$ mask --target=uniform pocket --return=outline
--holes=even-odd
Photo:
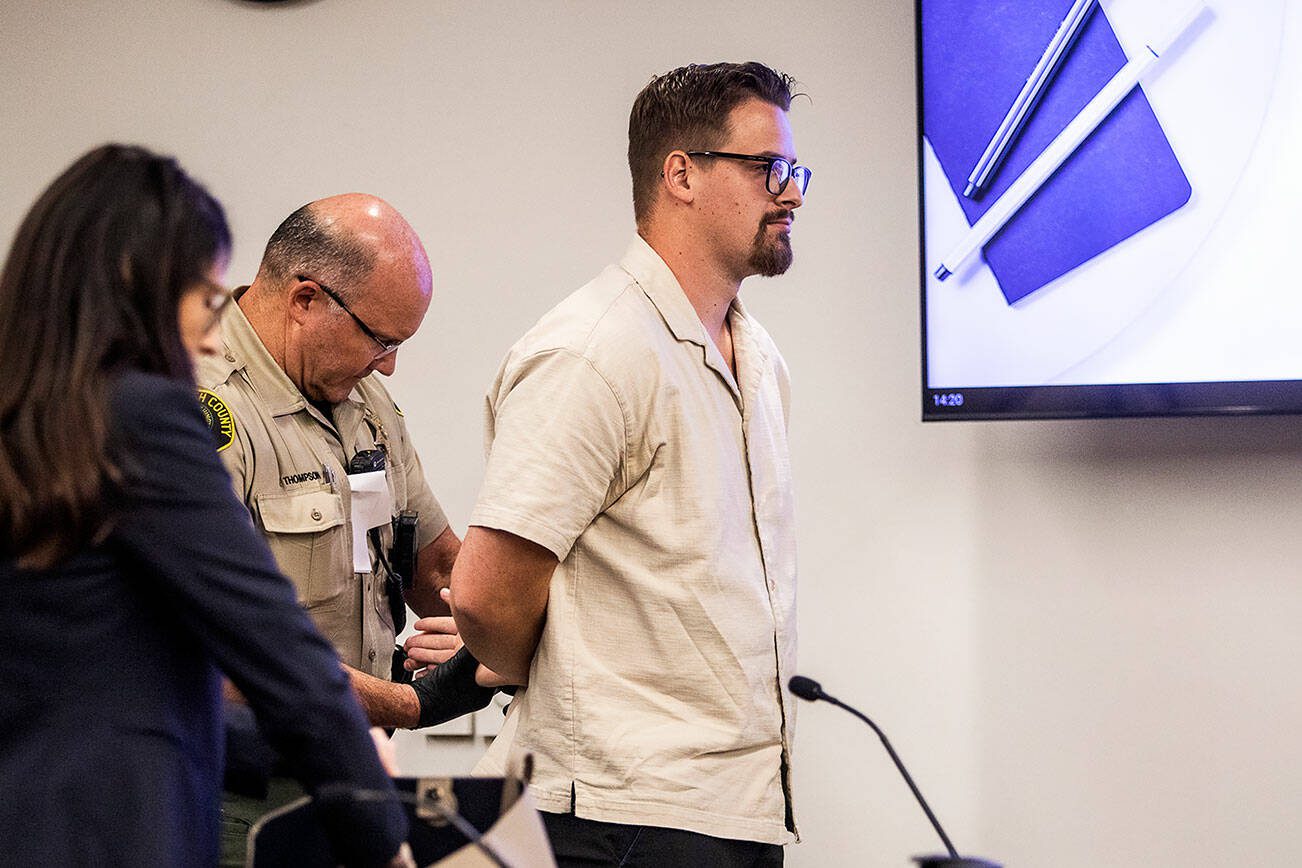
[[[326,490],[291,493],[264,494],[257,497],[257,509],[260,522],[278,564],[295,585],[301,602],[309,608],[328,606],[340,601],[351,585],[352,571],[348,561],[349,543],[341,494]]]

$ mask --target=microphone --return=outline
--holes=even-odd
[[[874,722],[861,712],[824,691],[818,681],[798,674],[790,679],[788,686],[793,695],[810,702],[825,701],[852,714],[864,722],[877,734],[886,750],[945,846],[949,857],[920,857],[916,860],[922,868],[1002,868],[998,864],[979,859],[960,857],[949,838],[884,733]]]

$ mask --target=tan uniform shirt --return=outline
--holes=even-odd
[[[795,711],[784,685],[795,670],[795,538],[787,436],[788,378],[785,364],[768,334],[736,302],[729,312],[738,374],[736,381],[668,267],[640,237],[620,261],[552,310],[510,350],[488,395],[486,480],[470,524],[503,530],[549,548],[561,562],[552,579],[545,627],[530,670],[530,684],[511,704],[510,716],[480,769],[489,771],[515,764],[526,751],[535,754],[533,793],[541,809],[602,821],[678,828],[716,836],[781,844],[794,839],[790,805],[790,749]]]
[[[347,463],[359,450],[386,448],[386,478],[392,498],[392,515],[405,509],[419,511],[418,549],[433,541],[449,524],[426,481],[399,410],[373,374],[362,380],[328,418],[307,401],[272,358],[237,304],[230,304],[223,320],[225,354],[201,360],[196,374],[205,410],[222,446],[220,453],[232,477],[234,488],[269,543],[278,564],[295,585],[301,602],[346,664],[378,677],[389,678],[395,632],[385,590],[385,574],[369,539],[371,573],[354,573]],[[392,542],[392,529],[387,524],[380,529],[380,543],[386,554]]]

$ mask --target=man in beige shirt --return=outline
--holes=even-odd
[[[552,310],[510,350],[487,397],[487,475],[452,580],[452,611],[473,653],[508,680],[525,685],[482,768],[499,769],[534,755],[533,789],[561,865],[780,865],[783,844],[796,839],[789,789],[793,704],[783,686],[793,673],[795,570],[793,507],[787,439],[788,381],[785,363],[771,339],[736,299],[744,277],[782,274],[791,262],[790,227],[811,174],[798,164],[788,120],[791,79],[757,63],[684,67],[652,80],[631,110],[629,152],[638,234],[621,260]]]

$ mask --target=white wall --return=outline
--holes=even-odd
[[[420,335],[402,354],[392,388],[406,411],[433,484],[460,529],[470,510],[481,469],[481,396],[503,351],[540,313],[619,254],[632,229],[623,152],[628,105],[649,76],[689,61],[759,58],[795,74],[811,96],[791,113],[800,156],[816,173],[793,237],[798,261],[786,278],[747,284],[744,297],[782,344],[795,376],[794,454],[800,507],[802,668],[883,724],[960,848],[1026,867],[1289,864],[1302,854],[1294,819],[1302,810],[1302,639],[1302,534],[1302,428],[1292,418],[921,426],[919,412],[912,4],[907,0],[823,3],[435,2],[431,0],[316,0],[266,8],[237,0],[6,0],[0,8],[0,238],[6,239],[38,190],[81,151],[106,139],[134,140],[176,154],[226,202],[238,238],[231,282],[248,281],[268,232],[297,204],[353,188],[389,197],[422,233],[435,265],[436,302]],[[806,842],[788,853],[792,865],[900,866],[940,847],[870,732],[829,706],[804,707],[797,746],[797,799]],[[459,769],[466,757],[450,748],[430,762]]]

